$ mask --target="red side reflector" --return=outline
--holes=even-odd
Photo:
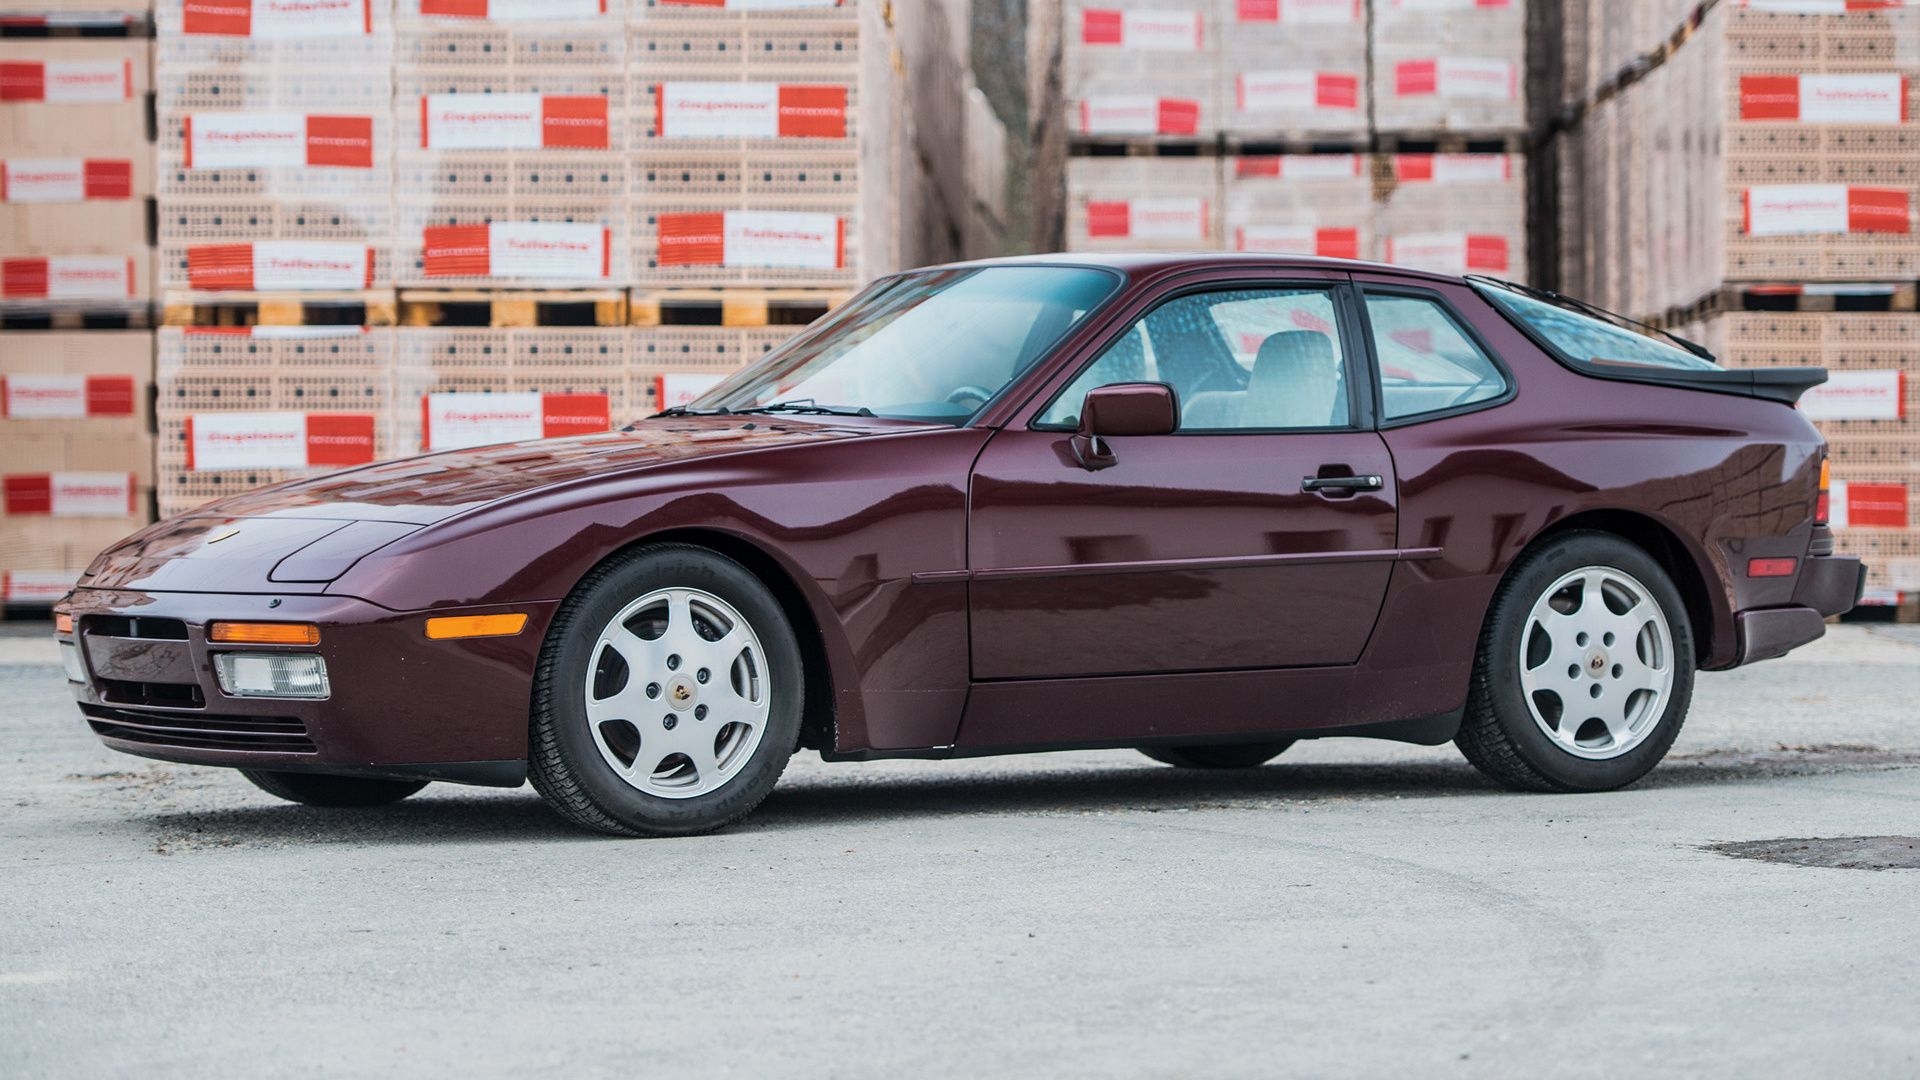
[[[1747,572],[1749,577],[1760,578],[1792,577],[1797,569],[1797,558],[1756,558],[1749,561]]]

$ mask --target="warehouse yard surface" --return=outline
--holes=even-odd
[[[978,761],[830,765],[799,758],[765,808],[733,832],[681,841],[606,841],[569,830],[531,794],[440,788],[379,812],[328,812],[277,804],[228,772],[146,763],[100,749],[72,709],[44,634],[0,636],[0,784],[0,1074],[8,1077],[285,1075],[1006,1076],[1911,1076],[1920,1071],[1920,872],[1787,865],[1708,849],[1785,838],[1920,836],[1920,631],[1848,626],[1787,659],[1699,680],[1693,716],[1668,762],[1635,789],[1603,796],[1527,797],[1494,791],[1452,751],[1345,742],[1300,745],[1267,768],[1231,775],[1188,775],[1121,751]],[[1898,862],[1897,840],[1865,849]]]

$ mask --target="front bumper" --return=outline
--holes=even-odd
[[[1739,665],[1779,657],[1824,635],[1826,618],[1850,612],[1864,593],[1867,569],[1856,556],[1810,556],[1802,562],[1794,587],[1791,605],[1738,612],[1736,619],[1739,643]]]
[[[515,637],[430,641],[424,636],[425,613],[397,613],[351,597],[178,593],[78,589],[60,610],[70,614],[85,681],[68,684],[88,724],[107,746],[123,752],[170,761],[261,769],[413,777],[513,786],[524,780],[531,679],[541,641],[557,602],[513,606],[531,616],[525,629]],[[327,664],[332,695],[323,701],[232,697],[221,691],[212,657],[226,651],[318,653]],[[207,623],[220,620],[315,623],[322,629],[318,646],[223,646],[206,641]],[[434,615],[491,613],[503,608],[434,611]]]

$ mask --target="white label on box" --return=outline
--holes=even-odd
[[[842,6],[845,0],[660,0],[663,7],[683,7],[716,8],[740,11],[761,11],[833,8]]]
[[[1089,8],[1083,11],[1082,44],[1097,46],[1115,46],[1142,51],[1197,52],[1204,47],[1203,24],[1200,12],[1172,10],[1114,10]]]
[[[722,381],[726,376],[721,373],[697,372],[662,373],[658,378],[657,391],[657,407],[662,410],[690,404]]]
[[[371,34],[372,28],[372,0],[185,0],[182,9],[182,32],[190,35],[244,36],[262,39],[284,39]]]
[[[771,83],[736,83],[670,82],[661,84],[658,91],[659,133],[662,137],[772,137],[779,134],[779,85]]]
[[[608,277],[609,239],[607,228],[592,223],[494,222],[489,230],[489,275],[494,277],[575,279]]]
[[[53,60],[40,65],[44,84],[39,99],[49,103],[94,103],[132,100],[133,94],[131,60],[102,59],[98,60]]]
[[[1390,238],[1386,241],[1386,262],[1453,274],[1486,271],[1503,272],[1509,270],[1510,244],[1504,236],[1455,232],[1411,234]]]
[[[725,214],[723,237],[725,266],[831,269],[841,267],[844,259],[841,219],[835,214],[761,211],[732,211]]]
[[[133,476],[123,472],[56,472],[51,474],[51,512],[54,517],[97,518],[125,518],[133,511]]]
[[[1437,75],[1438,94],[1448,98],[1511,101],[1517,97],[1517,67],[1511,61],[1477,58],[1449,57],[1438,60]]]
[[[187,119],[185,156],[188,167],[197,169],[243,167],[303,166],[307,164],[307,120],[305,114],[274,112],[235,112],[231,113],[195,113]]]
[[[539,149],[543,144],[542,96],[534,93],[462,94],[429,94],[424,100],[422,145],[434,149],[452,150],[471,149]]]
[[[1351,73],[1318,71],[1306,69],[1244,71],[1236,77],[1236,103],[1239,110],[1253,112],[1286,109],[1333,109],[1358,110],[1359,76]]]
[[[541,394],[537,392],[511,392],[507,393],[449,393],[428,395],[424,404],[423,450],[431,451],[453,450],[511,442],[539,439],[543,433]]]
[[[501,22],[541,20],[545,21],[596,18],[608,12],[607,0],[417,0],[421,14],[428,16],[445,16]]]
[[[77,374],[15,374],[0,379],[0,416],[12,419],[78,419],[88,417],[87,376]]]
[[[133,259],[117,256],[54,256],[46,260],[46,288],[43,295],[50,299],[122,299],[136,294]]]
[[[1841,15],[1851,12],[1896,9],[1906,6],[1903,0],[1732,0],[1733,6],[1757,11],[1797,14]]]
[[[57,602],[72,590],[78,578],[78,573],[69,571],[9,571],[0,574],[0,598],[11,604],[49,604]]]
[[[1899,74],[1830,74],[1826,75],[1741,75],[1739,83],[1739,115],[1745,121],[1825,123],[1897,124],[1906,120],[1907,80]]]
[[[1237,20],[1244,23],[1276,22],[1287,25],[1314,24],[1352,24],[1361,21],[1362,7],[1360,0],[1234,0]]]
[[[1514,0],[1392,0],[1392,6],[1397,10],[1419,12],[1453,12],[1480,9],[1500,9],[1509,8]]]
[[[79,158],[53,158],[49,159],[8,159],[0,162],[0,202],[38,204],[82,202],[86,197],[86,162]]]
[[[306,415],[300,411],[220,414],[195,414],[189,418],[188,468],[193,471],[305,468],[308,464]]]
[[[1141,239],[1177,240],[1204,240],[1209,232],[1207,200],[1198,197],[1162,196],[1130,199],[1128,206],[1129,236]]]
[[[1513,164],[1510,156],[1503,154],[1400,154],[1393,158],[1396,179],[1403,183],[1429,182],[1438,184],[1493,183],[1504,182],[1513,179]]]
[[[1830,371],[1828,382],[1807,390],[1799,402],[1799,408],[1808,418],[1819,421],[1901,419],[1904,414],[1904,375],[1900,370]]]
[[[363,244],[339,242],[262,241],[253,243],[253,264],[252,289],[260,291],[289,290],[357,290],[367,288],[370,252]]]
[[[1234,229],[1235,249],[1240,251],[1311,255],[1318,255],[1318,230],[1311,226],[1245,225]]]
[[[1080,104],[1080,129],[1083,134],[1121,135],[1150,135],[1159,133],[1159,99],[1151,95],[1107,95],[1084,99]]]

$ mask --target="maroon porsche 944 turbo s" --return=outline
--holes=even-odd
[[[1773,658],[1814,639],[1861,595],[1862,564],[1832,552],[1823,439],[1793,406],[1821,369],[1724,370],[1700,349],[1558,295],[1507,283],[1321,259],[1215,255],[1022,258],[939,267],[890,276],[696,401],[613,432],[429,455],[263,488],[152,526],[101,555],[56,612],[66,670],[86,723],[112,749],[171,761],[234,767],[275,796],[330,807],[386,804],[437,781],[537,788],[567,820],[612,834],[653,835],[707,831],[743,817],[767,795],[797,748],[848,760],[1127,746],[1180,768],[1255,767],[1304,737],[1359,736],[1456,746],[1494,781],[1520,790],[1590,792],[1628,785],[1656,766],[1681,731],[1695,674]]]

